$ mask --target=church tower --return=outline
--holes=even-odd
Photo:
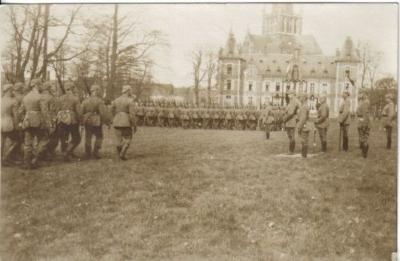
[[[263,25],[262,27],[263,35],[274,34],[291,34],[300,35],[302,31],[302,17],[294,14],[293,8],[293,4],[272,4],[272,10],[270,14],[266,14],[264,10],[263,15]]]

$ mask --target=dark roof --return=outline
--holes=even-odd
[[[243,53],[248,52],[250,47],[254,52],[271,53],[291,53],[292,46],[297,46],[301,48],[301,53],[307,55],[318,55],[323,54],[320,47],[312,35],[304,35],[282,34],[258,35],[248,34],[244,42],[243,47]]]
[[[289,54],[254,54],[246,57],[247,65],[248,68],[255,66],[258,72],[266,77],[285,77],[287,73],[289,68],[292,64],[292,56]],[[300,72],[302,78],[335,78],[336,69],[335,56],[313,55],[301,55],[297,64],[299,66]]]

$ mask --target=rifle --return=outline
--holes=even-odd
[[[342,127],[343,126],[339,125],[340,130],[339,135],[339,141],[338,150],[341,151],[341,145],[343,133],[342,132]]]

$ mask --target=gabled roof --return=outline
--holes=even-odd
[[[301,53],[307,55],[316,55],[323,54],[320,47],[312,35],[304,35],[282,34],[258,35],[248,34],[244,42],[243,47],[243,53],[251,51],[252,52],[258,52],[271,54],[272,53],[292,53],[292,48],[297,47],[301,48]]]

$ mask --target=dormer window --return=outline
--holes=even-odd
[[[279,69],[278,67],[277,72],[280,73],[281,71],[280,67]]]
[[[313,74],[315,73],[315,69],[312,69],[310,73]]]
[[[260,63],[263,63],[263,60],[259,60]]]
[[[328,74],[328,70],[326,69],[322,72],[324,72],[324,74]]]

